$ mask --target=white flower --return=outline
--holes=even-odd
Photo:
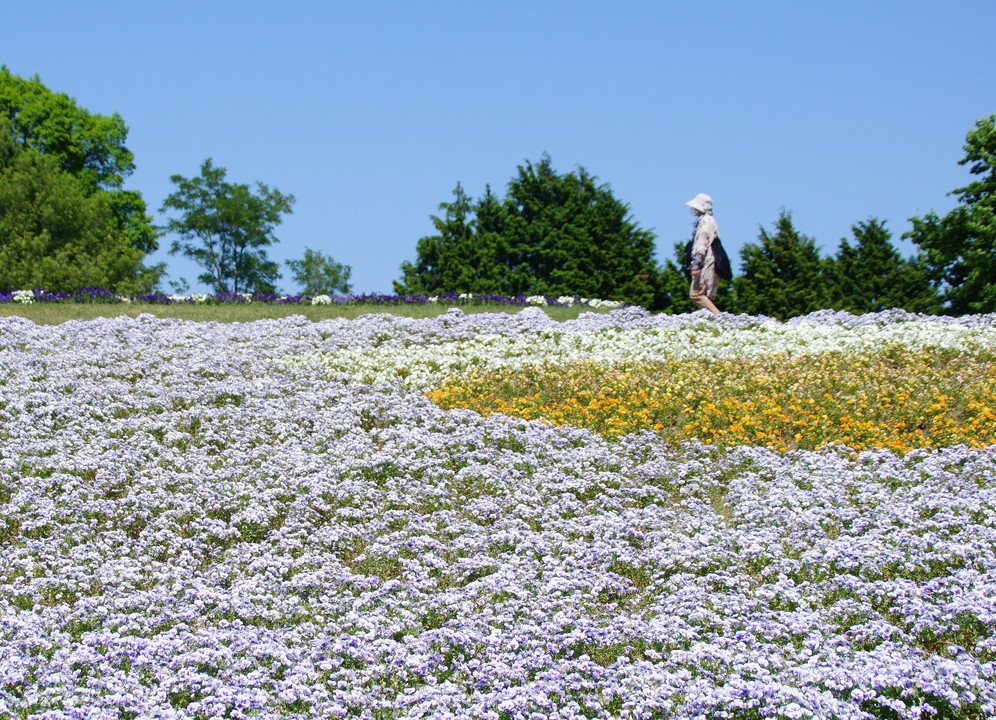
[[[330,296],[326,294],[322,294],[312,298],[311,303],[313,305],[328,305],[332,304],[332,300]]]

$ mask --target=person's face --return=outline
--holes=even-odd
[[[701,212],[696,209],[690,206],[689,210],[690,214],[694,217],[696,217],[702,214]]]

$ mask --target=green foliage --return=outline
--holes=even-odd
[[[915,243],[919,250],[918,261],[925,267],[929,278],[941,285],[947,311],[954,313],[984,313],[996,311],[996,200],[996,114],[977,121],[976,126],[966,135],[965,154],[958,164],[970,166],[970,173],[980,178],[950,193],[957,196],[961,204],[941,218],[933,211],[922,217],[910,218],[914,228],[904,235]]]
[[[472,203],[458,183],[453,202],[439,205],[445,215],[432,218],[438,234],[418,240],[416,263],[402,263],[402,278],[394,284],[397,293],[484,293],[513,296],[537,294],[554,297],[562,295],[621,300],[651,308],[659,273],[653,258],[654,236],[631,221],[628,206],[614,198],[608,185],[602,185],[582,168],[567,174],[556,173],[547,154],[535,165],[527,162],[507,185],[507,196],[500,200],[488,189],[483,197]]]
[[[43,288],[51,292],[73,292],[82,288],[99,287],[121,294],[147,293],[155,283],[158,273],[142,266],[143,252],[131,245],[129,236],[120,226],[107,193],[89,194],[76,178],[61,170],[56,160],[20,143],[8,132],[10,121],[0,114],[0,291]]]
[[[43,85],[37,75],[28,80],[15,75],[4,66],[0,66],[0,115],[10,119],[10,124],[4,129],[21,145],[52,158],[58,169],[76,179],[85,196],[107,195],[107,204],[118,228],[125,231],[132,246],[146,254],[156,251],[158,233],[146,211],[146,206],[138,192],[124,190],[124,181],[135,169],[133,155],[125,145],[128,130],[119,114],[108,116],[91,113],[77,105],[74,99],[63,93],[53,92]],[[156,279],[162,268],[151,268]]]
[[[305,248],[303,259],[286,261],[294,280],[301,287],[300,294],[306,296],[330,295],[340,292],[345,294],[351,291],[350,279],[352,268],[309,248]]]
[[[770,233],[762,227],[758,244],[746,243],[741,250],[742,274],[734,279],[738,310],[744,313],[769,316],[782,320],[825,308],[828,300],[822,274],[824,267],[814,240],[799,233],[793,225],[790,212],[782,211],[776,223],[774,232]]]
[[[692,312],[696,309],[689,298],[690,278],[688,270],[683,260],[684,250],[684,243],[675,243],[674,248],[674,254],[675,260],[666,260],[660,272],[656,290],[654,308],[669,314],[678,314]]]
[[[476,212],[459,182],[453,192],[453,202],[439,204],[439,209],[445,213],[442,217],[431,216],[437,235],[420,238],[417,243],[417,259],[414,264],[406,261],[401,265],[402,281],[393,283],[398,294],[420,294],[433,295],[449,292],[502,294],[503,286],[496,273],[496,250],[500,241],[494,231],[478,233],[478,224],[497,223],[499,228],[503,222],[503,210],[488,188],[485,195],[477,204],[476,209],[483,214],[477,221],[470,218]]]
[[[518,177],[509,184],[506,206],[508,217],[502,256],[506,267],[529,270],[517,272],[521,293],[531,292],[551,296],[576,294],[586,297],[620,299],[647,307],[653,301],[653,288],[650,282],[657,270],[653,263],[654,239],[652,233],[640,229],[628,219],[628,207],[615,199],[606,185],[596,185],[596,179],[580,167],[576,173],[557,175],[552,168],[549,157],[545,155],[535,167],[531,163],[518,167]]]
[[[924,270],[915,262],[902,258],[891,242],[891,235],[882,221],[874,218],[852,226],[852,234],[857,243],[853,246],[843,238],[836,255],[825,264],[825,283],[828,289],[830,307],[855,313],[876,312],[892,308],[902,308],[912,312],[936,312],[940,305],[940,300]]]
[[[265,248],[279,241],[273,231],[282,220],[282,215],[290,213],[295,198],[256,182],[256,193],[247,185],[225,182],[227,170],[213,165],[209,157],[202,163],[200,176],[190,179],[174,174],[170,179],[178,188],[163,201],[160,212],[178,211],[181,217],[169,219],[165,229],[180,236],[171,245],[170,254],[180,253],[206,270],[197,279],[222,293],[259,292],[275,292],[275,282],[280,276],[278,263],[268,260]]]

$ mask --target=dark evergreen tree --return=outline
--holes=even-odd
[[[420,238],[417,243],[417,259],[414,264],[406,261],[401,265],[402,279],[394,283],[395,291],[401,294],[424,294],[488,292],[479,281],[483,269],[494,264],[494,244],[482,242],[477,234],[471,201],[459,182],[453,191],[454,201],[440,204],[439,209],[444,213],[442,217],[430,216],[438,234]]]
[[[512,286],[511,269],[507,263],[509,255],[508,244],[505,236],[508,216],[506,204],[492,192],[491,186],[487,184],[484,195],[474,204],[474,236],[477,246],[474,286],[480,293],[509,296],[515,294],[509,291]]]
[[[518,168],[518,175],[508,184],[506,237],[508,256],[502,259],[512,268],[528,267],[531,275],[529,287],[522,287],[520,291],[552,296],[565,295],[617,299],[647,307],[653,304],[655,278],[659,272],[653,260],[654,235],[640,228],[630,219],[628,206],[615,198],[607,185],[597,183],[597,178],[580,166],[577,171],[561,175],[553,169],[549,156],[544,155],[536,166],[528,162]]]
[[[966,135],[965,156],[958,164],[970,165],[970,173],[979,178],[964,187],[953,191],[961,203],[942,218],[932,211],[922,218],[912,217],[913,229],[904,235],[918,246],[918,261],[926,270],[928,277],[940,286],[945,302],[945,310],[954,314],[996,312],[996,114],[977,121],[976,126]]]
[[[690,276],[688,265],[684,259],[685,241],[673,244],[673,259],[667,259],[660,270],[653,307],[658,311],[670,314],[678,314],[692,312],[696,309],[689,298]]]
[[[830,307],[855,313],[875,312],[892,308],[902,308],[912,312],[936,312],[940,306],[940,300],[924,270],[914,262],[903,258],[891,242],[891,234],[877,218],[851,226],[856,244],[852,246],[846,238],[842,239],[837,254],[825,264],[825,277]]]
[[[629,217],[629,207],[615,198],[608,187],[582,169],[562,175],[555,172],[546,154],[538,164],[526,163],[509,183],[507,197],[501,202],[489,190],[482,199],[472,206],[458,184],[457,201],[439,206],[447,212],[443,218],[432,217],[439,234],[418,241],[416,263],[402,263],[402,279],[394,284],[396,292],[483,292],[515,296],[519,295],[574,296],[620,300],[649,307],[654,300],[658,271],[653,259],[654,234],[639,228]]]
[[[744,313],[769,316],[782,320],[826,308],[827,297],[822,272],[824,266],[814,240],[799,233],[793,225],[790,213],[782,211],[775,225],[774,232],[770,233],[762,227],[758,244],[746,243],[741,250],[741,274],[734,279],[737,310]]]

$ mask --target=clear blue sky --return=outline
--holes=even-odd
[[[560,173],[581,166],[610,186],[641,227],[654,230],[660,259],[689,234],[690,220],[684,202],[700,191],[712,194],[722,238],[737,266],[740,247],[773,225],[782,209],[791,212],[796,227],[831,255],[853,224],[874,216],[885,220],[904,256],[914,249],[898,237],[909,228],[908,217],[955,206],[948,192],[969,182],[961,146],[977,119],[996,113],[996,4],[993,0],[782,2],[519,1],[496,2],[176,0],[169,2],[38,0],[5,4],[0,22],[0,62],[22,77],[37,75],[50,90],[67,93],[90,112],[122,115],[137,168],[125,186],[141,193],[157,221],[173,175],[196,176],[204,158],[227,169],[229,182],[264,183],[296,197],[294,211],[277,230],[281,242],[268,251],[273,260],[297,259],[308,246],[353,267],[354,292],[391,292],[402,260],[414,260],[417,238],[434,232],[430,218],[459,182],[475,198],[490,184],[500,196],[519,165],[548,153]],[[151,261],[166,260],[170,279],[186,278],[196,291],[198,267],[168,252],[168,235]],[[287,276],[279,284],[286,293],[297,289]]]

